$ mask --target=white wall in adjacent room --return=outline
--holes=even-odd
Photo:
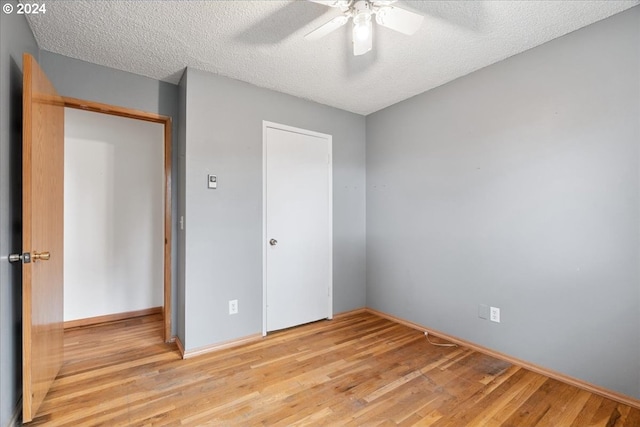
[[[163,279],[164,163],[163,128],[161,124],[68,108],[65,111],[65,156],[64,275],[65,279],[64,298],[64,320],[68,321],[163,306]]]

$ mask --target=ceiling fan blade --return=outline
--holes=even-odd
[[[372,49],[373,38],[373,34],[372,21],[370,20],[365,24],[368,31],[362,32],[358,31],[354,24],[353,39],[353,44],[354,56],[362,55],[368,52]]]
[[[347,23],[348,17],[344,15],[340,15],[305,35],[304,37],[309,40],[317,40],[334,31]]]
[[[349,1],[347,0],[308,0],[308,1],[316,3],[325,5],[331,7],[338,7],[343,8],[347,7],[348,9]]]
[[[423,16],[398,7],[390,6],[388,7],[381,7],[376,14],[376,21],[378,24],[391,29],[407,35],[412,35],[418,30],[421,25],[424,18]]]

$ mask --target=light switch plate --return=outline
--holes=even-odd
[[[478,317],[485,320],[489,318],[490,314],[490,310],[488,305],[483,304],[479,304],[478,309]]]

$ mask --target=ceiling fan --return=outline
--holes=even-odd
[[[316,40],[343,26],[352,18],[353,22],[352,34],[354,55],[358,56],[369,52],[372,48],[373,37],[372,36],[373,30],[372,17],[374,16],[377,24],[410,36],[418,30],[423,20],[423,16],[392,5],[397,0],[308,0],[335,8],[339,8],[343,13],[304,36],[309,40]]]

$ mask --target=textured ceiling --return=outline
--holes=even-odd
[[[28,17],[40,48],[82,60],[174,83],[178,82],[185,67],[194,67],[360,114],[368,114],[639,4],[640,0],[626,1],[560,1],[399,1],[397,5],[426,16],[422,25],[414,36],[406,36],[388,29],[374,26],[374,47],[372,52],[359,57],[352,56],[349,24],[318,41],[304,40],[303,35],[341,13],[336,9],[305,1],[136,1],[56,0],[47,3],[46,14]]]

